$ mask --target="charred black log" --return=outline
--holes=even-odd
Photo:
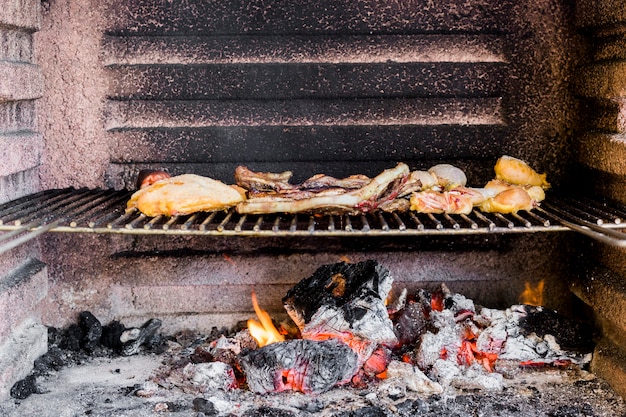
[[[357,355],[345,344],[336,340],[317,341],[307,340],[291,340],[284,342],[274,343],[241,355],[240,363],[244,371],[249,388],[257,393],[279,392],[289,390],[299,391],[307,393],[322,393],[337,385],[348,383],[358,370]]]
[[[312,276],[301,281],[289,291],[283,300],[286,310],[294,321],[301,329],[303,338],[319,339],[318,335],[342,335],[349,334],[357,339],[386,344],[395,343],[395,336],[392,323],[387,312],[385,301],[391,288],[393,280],[388,270],[373,260],[350,264],[344,262],[322,266]]]

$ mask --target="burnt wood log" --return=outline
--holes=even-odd
[[[322,339],[326,336],[335,337],[345,340],[347,336],[375,344],[393,344],[396,340],[392,323],[389,317],[385,303],[393,282],[390,272],[373,259],[354,264],[342,263],[324,265],[317,269],[312,276],[301,281],[292,288],[283,299],[283,303],[288,313],[301,330],[304,339]]]
[[[326,391],[337,385],[348,383],[358,370],[358,362],[356,353],[345,344],[337,340],[316,341],[300,339],[274,343],[241,355],[240,364],[246,376],[246,380],[250,389],[257,393],[279,392],[289,390],[318,394]]]

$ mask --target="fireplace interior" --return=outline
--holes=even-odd
[[[254,314],[250,298],[252,290],[274,318],[285,316],[281,300],[287,291],[322,265],[376,259],[394,275],[393,294],[444,285],[484,306],[503,309],[517,303],[526,285],[545,284],[543,305],[569,317],[593,321],[597,334],[590,370],[608,382],[618,395],[626,396],[626,300],[623,221],[626,217],[626,149],[624,145],[624,11],[608,0],[433,1],[418,0],[389,2],[153,0],[9,0],[0,13],[0,136],[3,162],[0,166],[0,339],[0,397],[7,399],[14,383],[25,378],[48,346],[48,327],[62,328],[76,322],[81,312],[88,311],[104,323],[118,320],[137,327],[157,317],[165,334],[230,327]],[[539,209],[513,215],[417,216],[370,213],[366,216],[240,216],[231,212],[157,219],[123,211],[141,169],[161,169],[173,175],[195,173],[231,184],[236,166],[271,172],[294,171],[294,184],[321,172],[338,177],[360,173],[372,177],[402,161],[417,170],[441,163],[454,164],[466,173],[469,185],[480,186],[493,178],[493,164],[502,155],[516,156],[547,175],[552,186]]]

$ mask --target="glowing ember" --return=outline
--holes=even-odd
[[[256,314],[260,321],[249,319],[247,323],[251,336],[256,340],[260,347],[277,342],[284,341],[284,337],[280,333],[273,324],[270,315],[265,311],[260,308],[257,301],[256,294],[252,292],[251,296],[254,309]]]
[[[535,306],[543,306],[543,296],[545,281],[541,279],[534,288],[530,283],[526,282],[524,291],[520,294],[520,303]]]

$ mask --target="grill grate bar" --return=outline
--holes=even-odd
[[[474,209],[470,214],[429,214],[410,212],[376,212],[354,215],[289,214],[241,215],[234,210],[169,217],[165,216],[149,217],[134,209],[126,211],[125,206],[130,195],[128,191],[73,189],[44,191],[0,205],[0,233],[0,251],[9,246],[19,237],[20,242],[28,240],[31,233],[46,231],[134,234],[177,234],[217,236],[230,236],[234,235],[267,237],[286,236],[384,236],[479,234],[484,233],[519,233],[575,230],[618,246],[626,246],[626,232],[617,229],[626,229],[626,208],[611,202],[552,197],[534,211],[511,214],[484,213]]]

